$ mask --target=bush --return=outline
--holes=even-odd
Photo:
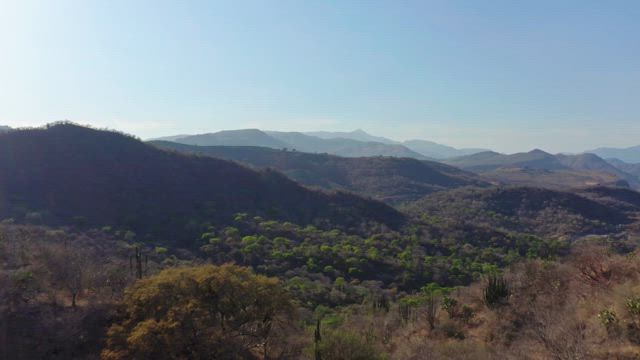
[[[442,301],[442,305],[441,306],[443,310],[445,310],[451,319],[457,317],[458,303],[459,302],[455,299],[445,296]]]
[[[440,327],[440,331],[442,331],[444,335],[448,338],[462,340],[466,339],[462,328],[456,323],[452,321],[445,321]]]
[[[464,322],[468,324],[475,316],[475,310],[469,306],[468,305],[464,305],[461,310],[460,317]]]
[[[385,354],[376,347],[374,341],[353,333],[345,331],[333,331],[322,335],[322,339],[319,348],[320,353],[323,360],[381,360],[387,358]]]
[[[617,335],[619,331],[619,321],[615,311],[608,309],[604,309],[598,313],[598,318],[603,326],[605,327],[609,335]]]
[[[635,319],[637,319],[640,315],[640,297],[631,297],[633,298],[628,298],[625,303],[627,309],[630,315]]]

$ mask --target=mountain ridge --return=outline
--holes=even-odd
[[[201,147],[167,142],[154,141],[149,143],[162,148],[216,157],[235,161],[253,166],[259,169],[274,168],[302,184],[324,188],[345,190],[372,197],[392,204],[415,200],[429,193],[464,186],[486,186],[489,184],[475,175],[444,164],[425,160],[421,161],[409,158],[381,157],[369,157],[351,158],[325,154],[316,154],[256,147],[232,147],[216,146]]]
[[[426,140],[418,140],[398,141],[383,137],[372,135],[361,129],[347,132],[316,131],[304,132],[296,132],[276,131],[253,129],[240,129],[193,135],[180,135],[168,136],[150,139],[147,141],[172,141],[189,145],[212,146],[261,146],[279,149],[284,148],[294,148],[301,151],[313,153],[327,153],[340,156],[352,157],[373,156],[385,156],[408,157],[419,159],[445,159],[485,151],[485,149],[460,149]]]
[[[614,158],[618,159],[627,163],[636,164],[640,163],[640,145],[625,148],[603,147],[592,150],[586,151],[586,152],[595,154],[603,158]]]
[[[36,216],[46,222],[65,223],[79,219],[96,226],[117,226],[168,241],[192,241],[191,227],[198,227],[200,223],[227,221],[237,212],[242,212],[301,223],[322,223],[328,221],[347,228],[355,228],[366,221],[381,222],[393,227],[402,225],[404,216],[383,203],[340,192],[329,193],[310,190],[274,171],[267,170],[259,172],[226,160],[180,154],[159,149],[126,135],[64,123],[36,129],[18,130],[0,134],[0,217],[21,219]]]
[[[635,187],[640,186],[640,179],[636,176],[620,169],[594,154],[589,153],[574,155],[559,154],[553,155],[539,149],[535,149],[529,152],[510,154],[502,154],[494,152],[486,152],[445,160],[444,163],[470,171],[478,172],[495,180],[503,180],[507,183],[527,184],[533,185],[537,182],[544,185],[543,176],[549,178],[551,183],[567,183],[566,187],[577,186],[590,186],[602,183],[617,185],[624,185],[623,181]],[[606,174],[611,175],[608,179]]]

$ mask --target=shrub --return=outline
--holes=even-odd
[[[598,317],[601,323],[606,329],[609,335],[614,335],[618,334],[619,330],[619,321],[615,311],[609,309],[605,309],[599,312]]]
[[[640,316],[640,297],[631,297],[633,298],[628,298],[625,303],[627,309],[629,313],[632,317],[637,318]]]
[[[465,323],[469,323],[475,316],[475,310],[469,306],[468,305],[464,305],[461,310],[460,317]]]
[[[455,318],[458,314],[458,302],[456,299],[446,296],[445,296],[442,301],[442,305],[441,306],[443,310],[445,310],[451,319]]]
[[[373,340],[360,335],[345,331],[331,331],[333,332],[323,333],[319,346],[319,352],[322,359],[331,360],[379,360],[386,359],[385,354],[376,347]]]
[[[466,339],[463,331],[461,327],[456,323],[452,321],[445,321],[440,327],[441,330],[446,337],[454,339],[462,340]]]

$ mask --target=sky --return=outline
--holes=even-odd
[[[554,152],[577,152],[601,146],[625,147],[640,143],[640,1],[350,1],[274,0],[270,1],[56,0],[0,0],[0,124],[17,127],[32,126],[63,120],[126,131],[143,138],[245,128],[292,131],[364,129],[373,134],[401,140],[421,138],[459,147],[481,147],[509,153],[539,148]]]

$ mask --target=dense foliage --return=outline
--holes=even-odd
[[[437,283],[443,286],[456,286],[468,284],[486,274],[524,258],[540,258],[551,259],[567,250],[563,242],[546,240],[531,235],[504,233],[485,228],[468,227],[456,229],[448,229],[419,223],[406,232],[398,232],[383,227],[379,228],[368,237],[347,234],[339,230],[324,231],[312,226],[301,227],[291,223],[282,223],[238,213],[234,227],[211,228],[200,237],[202,254],[218,264],[231,261],[253,267],[256,271],[285,279],[286,285],[298,299],[312,307],[318,304],[335,305],[361,302],[365,300],[416,290],[429,283]]]

